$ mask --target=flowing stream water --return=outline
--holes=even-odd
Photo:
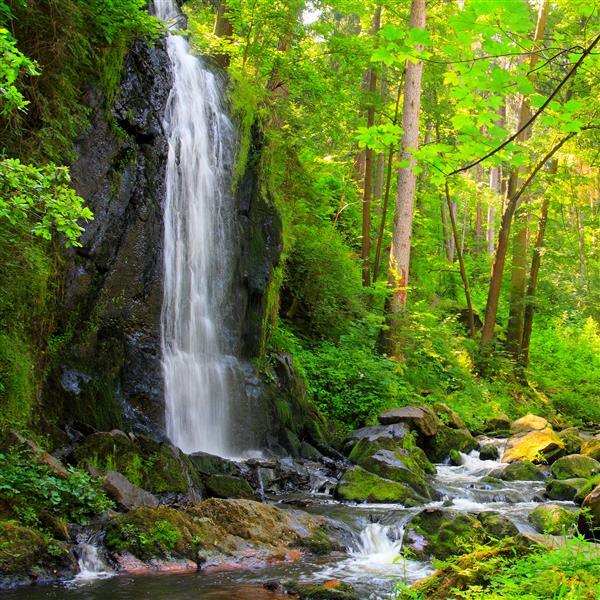
[[[173,84],[168,101],[164,123],[169,143],[164,214],[164,286],[162,316],[162,341],[167,433],[172,442],[186,452],[205,451],[222,456],[233,456],[240,451],[232,438],[235,399],[241,396],[239,370],[232,348],[225,321],[231,297],[234,225],[230,175],[235,137],[235,131],[222,106],[223,91],[221,82],[197,57],[193,56],[185,38],[175,33],[182,17],[174,0],[154,0],[155,14],[175,31],[167,37],[167,48],[173,71]]]

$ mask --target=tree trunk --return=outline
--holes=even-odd
[[[420,59],[416,64],[407,60],[405,80],[402,122],[403,134],[401,142],[400,161],[408,160],[410,165],[399,169],[393,233],[390,254],[388,283],[392,290],[390,309],[392,316],[402,312],[406,305],[414,208],[416,181],[414,153],[419,148],[419,121],[421,98],[421,87],[423,64]],[[426,0],[412,0],[411,7],[410,28],[425,29],[426,11]]]
[[[529,353],[535,307],[534,303],[536,294],[544,240],[549,204],[549,197],[545,193],[542,203],[541,210],[530,273],[526,296],[524,320],[520,359],[522,366],[527,367],[529,360]],[[554,175],[557,171],[557,159],[551,161],[549,172]]]
[[[217,10],[213,32],[214,35],[220,38],[230,38],[233,34],[233,29],[228,17],[229,9],[227,5],[226,0],[222,0],[219,4]],[[230,63],[230,58],[229,54],[222,53],[224,54],[219,54],[214,57],[217,62],[224,68],[228,67]]]
[[[369,287],[371,283],[370,266],[370,251],[371,247],[370,242],[372,185],[373,166],[373,151],[370,147],[365,149],[365,171],[363,195],[362,210],[362,239],[361,248],[362,270],[362,283],[364,287]],[[375,123],[375,113],[374,98],[377,88],[377,76],[374,65],[368,70],[368,77],[369,83],[368,90],[369,94],[367,116],[367,127],[372,128]],[[380,29],[381,11],[381,6],[378,6],[375,13],[372,24],[370,33],[375,36]]]
[[[521,350],[524,326],[527,257],[528,245],[528,217],[526,208],[527,202],[525,199],[520,210],[515,213],[515,232],[513,238],[513,249],[510,292],[509,315],[506,344],[507,351],[511,353],[514,359],[518,361]],[[542,41],[548,15],[549,5],[548,0],[544,0],[540,5],[534,38],[534,46]],[[528,98],[524,96],[521,100],[518,126],[519,130],[528,122],[532,115]],[[518,143],[525,141],[531,136],[531,129],[527,128],[517,139]],[[529,58],[529,69],[532,71],[538,61],[538,54],[531,54]],[[512,170],[518,175],[521,170],[518,166]]]

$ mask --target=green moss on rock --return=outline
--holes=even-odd
[[[398,502],[407,506],[415,506],[423,499],[408,485],[380,477],[359,467],[355,467],[346,471],[336,487],[336,496],[342,500],[374,502]]]
[[[555,535],[560,534],[563,530],[572,527],[577,517],[576,513],[556,504],[545,504],[535,508],[528,516],[528,520],[539,533],[543,533]]]
[[[210,495],[222,498],[241,498],[254,499],[255,495],[250,485],[244,479],[227,475],[212,475],[205,480],[206,488]]]
[[[437,430],[436,434],[432,437],[425,440],[423,446],[426,454],[430,461],[436,463],[444,461],[450,454],[451,450],[467,453],[477,448],[477,442],[467,429],[455,429],[444,425],[440,425]]]
[[[552,464],[551,471],[555,479],[563,480],[575,478],[581,478],[588,479],[600,473],[600,462],[588,456],[576,454],[572,454],[561,458]]]
[[[574,478],[572,479],[560,480],[552,479],[547,482],[546,491],[547,496],[552,500],[569,501],[574,500],[577,494],[586,484],[586,480],[581,478]]]
[[[545,477],[541,470],[537,466],[530,462],[526,461],[519,461],[510,464],[501,471],[500,478],[505,481],[543,481]]]

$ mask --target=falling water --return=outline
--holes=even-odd
[[[232,203],[230,179],[234,130],[221,105],[222,91],[220,82],[190,51],[187,41],[173,32],[167,39],[167,49],[173,72],[173,86],[168,100],[164,122],[169,144],[164,217],[164,291],[161,323],[167,433],[172,442],[188,453],[202,450],[229,457],[235,452],[231,434],[232,398],[236,392],[237,364],[227,343],[225,320],[227,298],[231,296],[232,266]],[[171,28],[176,28],[181,17],[175,0],[154,0],[155,14]]]

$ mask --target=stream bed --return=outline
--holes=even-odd
[[[269,500],[282,508],[299,508],[311,513],[323,515],[343,523],[353,531],[353,541],[346,553],[309,557],[290,563],[281,563],[255,570],[231,570],[211,573],[201,572],[182,575],[130,576],[109,574],[92,549],[88,548],[80,562],[82,573],[72,582],[7,591],[0,594],[4,600],[121,600],[204,599],[257,600],[281,597],[281,593],[273,590],[279,582],[317,583],[335,579],[351,584],[362,598],[372,600],[395,598],[394,590],[399,582],[409,585],[429,575],[434,570],[430,562],[399,558],[404,530],[410,519],[423,510],[429,508],[472,513],[495,511],[507,517],[523,532],[534,532],[527,519],[528,514],[542,501],[545,482],[508,481],[494,487],[481,479],[506,465],[492,460],[481,461],[476,450],[467,455],[462,454],[462,466],[436,465],[437,473],[434,477],[434,486],[441,496],[440,500],[411,509],[398,504],[358,504],[335,501],[327,494],[276,496]],[[563,502],[564,507],[576,508],[573,503]]]

